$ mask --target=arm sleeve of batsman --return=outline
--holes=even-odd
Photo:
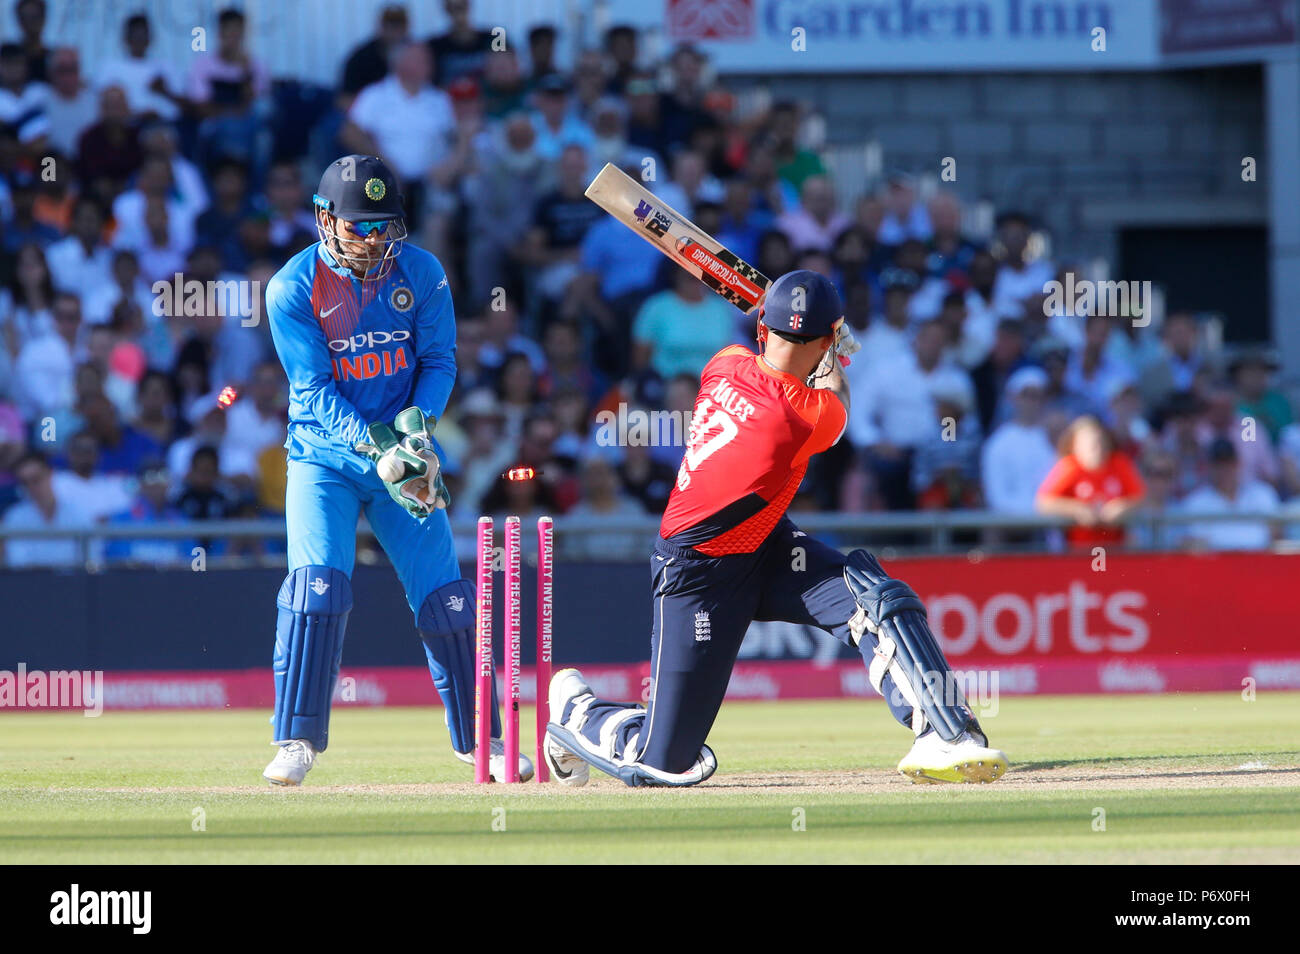
[[[328,435],[341,452],[351,453],[354,443],[367,439],[367,425],[353,405],[340,394],[334,382],[329,347],[313,312],[309,288],[297,281],[277,275],[266,287],[267,308],[273,342],[303,415]]]

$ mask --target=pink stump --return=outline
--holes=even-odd
[[[507,602],[504,619],[506,692],[504,736],[505,783],[519,783],[519,750],[521,663],[520,651],[521,609],[521,525],[519,516],[507,516],[505,523],[505,565],[504,590]]]
[[[479,517],[477,529],[476,663],[475,702],[475,783],[486,783],[490,781],[489,761],[490,757],[493,672],[492,645],[492,629],[494,530],[492,517]]]
[[[538,519],[537,596],[536,625],[536,772],[538,781],[544,783],[550,780],[548,767],[543,755],[544,740],[549,714],[548,696],[552,670],[553,612],[553,520],[549,516]]]

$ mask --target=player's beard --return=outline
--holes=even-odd
[[[345,266],[364,274],[369,272],[383,260],[387,245],[386,241],[371,245],[363,241],[349,241],[339,238],[335,250],[336,255]]]

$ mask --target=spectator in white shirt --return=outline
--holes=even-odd
[[[1027,217],[1017,212],[1007,212],[997,218],[996,241],[1002,253],[994,291],[994,298],[999,310],[1018,314],[1027,304],[1033,309],[1035,300],[1040,301],[1046,296],[1045,285],[1054,278],[1055,271],[1049,260],[1029,258],[1029,242],[1032,235],[1032,227]],[[1034,311],[1041,315],[1041,306]]]
[[[149,285],[144,282],[140,275],[139,257],[131,249],[116,249],[113,256],[113,284],[102,289],[98,294],[83,296],[83,317],[87,325],[108,324],[112,319],[115,308],[123,301],[129,301],[139,306],[150,330],[162,320],[154,311],[155,297]],[[148,350],[152,365],[159,367],[170,367],[171,349],[158,351],[155,336],[151,332],[150,338],[139,343]]]
[[[161,203],[167,212],[169,243],[187,251],[194,243],[194,224],[201,209],[185,201],[176,190],[171,161],[161,156],[153,155],[144,160],[134,188],[119,195],[113,204],[113,214],[118,226],[114,241],[115,247],[138,249],[145,240],[148,230],[146,222],[146,208],[150,202]]]
[[[45,110],[49,125],[48,141],[51,147],[66,156],[74,154],[82,132],[98,119],[98,96],[81,79],[78,51],[72,47],[63,47],[52,52],[49,65],[51,85],[51,93],[46,102]]]
[[[996,335],[996,320],[990,311],[971,312],[968,303],[971,293],[954,289],[944,296],[941,307],[936,317],[948,332],[949,346],[949,355],[954,362],[969,371],[979,366],[988,356],[993,346]]]
[[[1011,418],[995,430],[983,446],[981,470],[984,500],[988,508],[994,512],[1012,514],[1031,514],[1035,512],[1035,499],[1038,488],[1056,462],[1057,456],[1043,423],[1048,376],[1039,368],[1031,366],[1019,369],[1009,377],[1005,390],[1005,399],[1011,410]]]
[[[77,344],[82,321],[80,302],[75,294],[57,293],[54,299],[52,310],[54,330],[31,340],[20,350],[15,365],[20,401],[29,420],[68,411],[72,408],[75,398],[74,377],[77,359],[85,351]]]
[[[2,524],[9,530],[81,529],[93,527],[93,518],[77,497],[57,494],[53,486],[51,465],[43,455],[32,451],[19,459],[13,470],[26,498],[5,511]],[[4,564],[10,568],[39,567],[75,567],[81,562],[78,542],[73,539],[50,539],[15,537],[3,541]]]
[[[170,167],[173,193],[186,215],[193,221],[209,207],[211,199],[203,175],[195,164],[180,153],[178,135],[173,126],[163,122],[154,122],[142,127],[139,141],[145,157],[157,157],[166,161]]]
[[[179,86],[166,63],[160,59],[147,57],[151,36],[150,22],[145,14],[135,14],[126,19],[123,26],[123,42],[127,53],[125,57],[106,63],[97,70],[97,81],[100,89],[109,86],[118,86],[125,92],[131,112],[168,121],[177,119],[184,99],[171,91]]]
[[[425,194],[425,181],[431,172],[449,153],[455,128],[454,112],[448,95],[431,85],[433,66],[428,46],[422,43],[408,43],[395,48],[391,54],[392,72],[381,81],[364,88],[353,102],[340,135],[341,141],[354,152],[383,156],[403,182],[409,232],[418,230]]]
[[[51,245],[46,251],[46,258],[56,290],[79,295],[95,294],[112,285],[112,250],[102,241],[105,218],[102,208],[96,200],[88,196],[82,196],[75,201],[72,213],[71,235]]]
[[[1020,318],[1022,313],[1020,308],[1004,309],[999,307],[996,297],[996,286],[998,271],[997,261],[987,249],[980,249],[973,254],[969,267],[968,274],[970,289],[967,296],[967,307],[972,316],[986,314],[993,325],[1005,318]]]
[[[911,276],[897,272],[894,280],[887,279],[883,297],[883,313],[871,320],[866,332],[858,337],[862,347],[845,371],[853,394],[866,387],[877,365],[891,362],[910,353],[912,343],[909,319],[909,302],[915,287]]]
[[[100,452],[98,440],[88,429],[75,434],[69,439],[66,451],[67,469],[56,470],[52,478],[53,487],[57,498],[78,500],[94,522],[98,522],[129,507],[132,500],[129,479],[123,475],[98,472]]]
[[[1182,502],[1180,510],[1187,514],[1275,514],[1280,506],[1276,491],[1264,482],[1242,477],[1236,449],[1231,440],[1217,437],[1209,448],[1210,467],[1208,483],[1191,492]],[[1190,547],[1204,547],[1214,550],[1266,550],[1277,536],[1277,526],[1266,519],[1218,521],[1187,524],[1184,537]]]
[[[201,448],[209,448],[217,452],[222,448],[228,431],[227,410],[217,403],[218,391],[193,399],[185,415],[194,428],[190,435],[174,442],[167,452],[167,468],[173,482],[173,489],[180,489],[190,471],[195,452]],[[248,474],[258,474],[256,458],[246,454],[239,443],[231,444],[232,453],[228,455],[218,454],[220,476],[236,481],[246,480]]]
[[[914,509],[914,496],[910,481],[911,460],[916,447],[938,428],[934,396],[938,390],[948,395],[958,390],[967,394],[973,404],[973,389],[966,372],[942,358],[947,335],[937,322],[927,322],[918,328],[912,350],[875,364],[855,394],[847,430],[854,446],[863,451],[867,468],[874,476],[877,490],[888,510]]]
[[[810,249],[825,252],[830,252],[840,234],[852,224],[851,218],[837,209],[837,201],[833,185],[829,177],[822,175],[814,175],[807,178],[802,185],[799,206],[780,215],[777,220],[777,227],[786,234],[795,250],[802,251]]]
[[[262,362],[257,366],[246,392],[226,411],[227,423],[220,447],[220,459],[245,463],[256,462],[259,455],[268,447],[284,444],[286,431],[287,390],[285,376],[278,362]],[[255,468],[246,474],[252,479],[258,476]]]
[[[120,240],[119,247],[133,251],[137,256],[141,277],[150,286],[159,281],[173,281],[176,274],[184,271],[187,257],[193,242],[193,232],[175,224],[174,217],[162,198],[151,197],[147,201],[144,212],[144,234],[129,233]]]

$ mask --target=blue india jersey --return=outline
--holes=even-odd
[[[373,465],[352,449],[356,442],[368,440],[367,425],[377,421],[391,423],[398,412],[414,404],[430,418],[441,418],[455,380],[455,321],[445,270],[431,253],[409,244],[404,247],[384,279],[364,282],[339,265],[318,242],[292,257],[269,281],[266,292],[267,313],[274,344],[290,385],[287,457],[356,472],[368,471]]]

